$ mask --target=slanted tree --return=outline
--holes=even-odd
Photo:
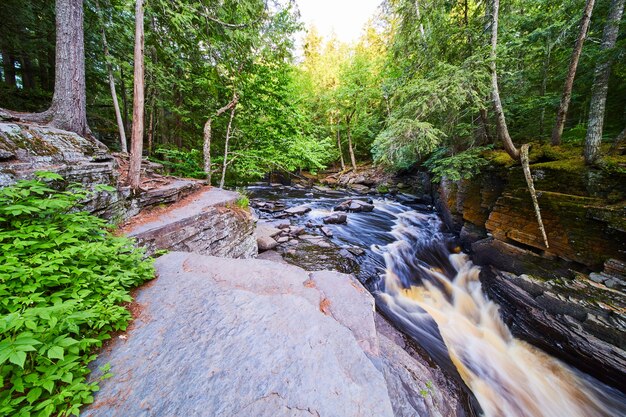
[[[589,112],[589,118],[585,142],[584,156],[586,164],[592,164],[596,162],[599,156],[600,146],[602,136],[608,88],[608,83],[613,59],[605,54],[614,48],[618,34],[620,22],[623,12],[625,0],[612,0],[609,10],[609,14],[604,28],[601,49],[605,53],[599,60],[595,68]]]
[[[204,166],[204,171],[206,174],[207,182],[210,186],[211,182],[212,173],[211,160],[211,153],[212,125],[212,121],[214,117],[218,117],[225,112],[230,109],[234,108],[238,102],[238,96],[235,94],[232,100],[226,105],[218,110],[217,111],[214,116],[209,117],[204,126],[204,132],[203,130],[204,138],[203,148]]]
[[[559,107],[557,111],[557,119],[552,134],[551,141],[553,145],[560,145],[563,131],[571,98],[574,80],[580,56],[582,52],[583,45],[586,38],[595,0],[587,0],[580,25],[579,33],[572,53],[564,87]],[[545,89],[545,85],[542,87]]]
[[[143,146],[144,115],[144,23],[143,0],[136,0],[135,15],[135,36],[134,59],[134,87],[133,116],[130,163],[128,177],[128,182],[132,189],[139,190],[141,183],[141,166]]]
[[[223,188],[225,181],[226,171],[229,164],[228,158],[229,150],[229,143],[231,135],[232,129],[232,125],[238,100],[238,96],[236,91],[233,96],[232,103],[234,103],[231,107],[230,111],[230,116],[228,124],[225,138],[224,153],[221,176],[219,186],[219,188]]]
[[[531,197],[540,231],[542,235],[545,246],[549,247],[546,231],[542,219],[532,176],[530,171],[528,154],[529,148],[528,144],[522,145],[521,152],[516,147],[510,137],[501,101],[500,100],[497,76],[497,68],[496,64],[497,54],[498,25],[499,15],[499,0],[492,0],[492,8],[491,25],[492,29],[491,38],[491,50],[490,54],[491,62],[492,92],[493,104],[496,115],[496,121],[497,131],[503,142],[506,151],[512,159],[521,162],[524,174]]]

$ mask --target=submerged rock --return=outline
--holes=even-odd
[[[341,224],[346,223],[347,219],[347,215],[343,213],[334,213],[325,217],[322,221],[326,224]]]
[[[370,212],[374,210],[374,205],[368,202],[352,199],[354,200],[347,200],[334,207],[333,210],[337,211],[360,212]]]

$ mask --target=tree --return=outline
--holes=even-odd
[[[497,68],[496,64],[497,52],[498,26],[499,16],[499,0],[492,0],[491,29],[491,47],[490,58],[492,93],[492,98],[496,121],[497,132],[503,143],[505,149],[512,159],[517,161],[521,158],[519,151],[515,146],[510,136],[507,125],[500,97],[498,83]]]
[[[82,136],[92,137],[87,121],[86,108],[85,59],[83,22],[84,18],[83,0],[57,0],[55,5],[56,39],[55,80],[52,102],[48,110],[41,113],[27,114],[8,112],[9,114],[22,120],[40,123],[46,123],[56,128],[74,132]],[[14,65],[10,61],[9,66]]]
[[[210,186],[211,182],[212,173],[211,162],[211,151],[212,125],[212,121],[214,117],[218,117],[225,112],[230,109],[235,107],[238,101],[238,96],[235,94],[232,100],[228,104],[221,108],[216,112],[214,116],[209,117],[206,123],[205,123],[203,132],[204,136],[203,148],[204,166],[204,171],[206,175],[207,182]]]
[[[230,111],[231,111],[226,133],[224,149],[224,154],[222,166],[222,172],[219,185],[219,188],[223,188],[224,186],[226,171],[229,164],[228,158],[229,148],[229,143],[231,135],[232,129],[232,125],[238,100],[238,96],[236,91],[233,96],[232,103],[235,103],[231,107]]]
[[[121,113],[116,91],[115,82],[111,61],[112,57],[110,55],[106,35],[104,20],[102,16],[102,12],[97,1],[96,2],[96,6],[101,26],[102,39],[105,59],[108,73],[108,77],[111,93],[120,139],[120,149],[122,153],[127,153],[128,151],[124,124]]]
[[[589,112],[589,118],[585,142],[585,148],[584,155],[586,164],[593,164],[598,159],[602,137],[609,77],[611,72],[612,58],[606,55],[601,56],[595,68]],[[609,14],[604,29],[601,46],[601,50],[605,53],[615,47],[619,29],[619,25],[623,12],[625,0],[612,0],[609,10]]]
[[[587,33],[595,1],[596,0],[587,0],[581,21],[579,33],[573,50],[559,108],[558,109],[556,122],[552,134],[551,143],[558,146],[561,142],[561,138],[566,120],[572,93],[573,84],[579,60]]]
[[[130,165],[128,176],[129,185],[135,190],[139,190],[141,183],[141,167],[143,144],[144,116],[144,23],[143,0],[136,0],[135,15],[135,36],[134,59],[134,86],[133,119],[131,145]]]

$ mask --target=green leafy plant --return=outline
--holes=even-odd
[[[203,179],[207,176],[202,169],[202,154],[198,149],[193,149],[189,151],[167,148],[158,148],[155,152],[160,158],[151,158],[156,162],[161,163],[167,170],[171,174],[182,177]]]
[[[95,352],[112,332],[124,330],[132,316],[122,304],[132,301],[129,290],[153,276],[153,266],[128,238],[115,237],[108,231],[105,221],[80,210],[80,204],[91,194],[75,185],[61,191],[55,190],[50,182],[63,180],[58,174],[39,174],[39,179],[21,181],[12,186],[0,189],[0,416],[25,416],[78,415],[80,406],[93,401],[92,393],[97,390],[97,382],[87,382],[88,363],[95,359]]]
[[[432,174],[433,181],[440,181],[444,177],[454,181],[471,178],[479,173],[481,169],[489,163],[481,154],[492,147],[488,146],[486,147],[478,147],[467,150],[451,156],[446,156],[449,151],[445,148],[440,148],[432,153],[430,157],[424,164]]]

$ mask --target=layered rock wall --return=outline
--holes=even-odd
[[[531,166],[550,247],[545,248],[537,223],[530,196],[520,167],[492,167],[473,179],[455,182],[443,180],[435,194],[436,204],[445,222],[451,230],[459,234],[462,245],[471,252],[474,261],[484,266],[481,278],[490,297],[499,303],[503,317],[515,334],[608,383],[626,392],[623,376],[626,365],[626,299],[624,295],[626,248],[626,174],[582,167],[573,171],[557,163],[539,163]]]

